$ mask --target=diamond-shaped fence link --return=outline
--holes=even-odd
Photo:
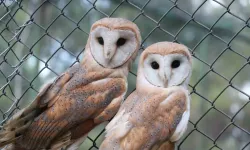
[[[104,17],[122,17],[133,21],[139,26],[142,36],[141,52],[150,44],[160,41],[172,41],[184,44],[189,48],[193,57],[193,74],[190,82],[191,110],[191,115],[188,129],[183,137],[177,144],[177,149],[184,150],[194,149],[225,150],[250,150],[250,74],[250,0],[125,0],[40,0],[0,0],[0,7],[0,125],[7,121],[16,111],[28,105],[34,98],[43,84],[56,77],[67,68],[80,61],[82,56],[91,25],[96,21]],[[82,144],[81,149],[97,149],[104,137],[104,125],[100,125],[90,133],[87,140]],[[138,62],[138,58],[133,66],[128,78],[129,84],[129,93],[135,89],[136,71]]]

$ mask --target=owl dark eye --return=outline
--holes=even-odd
[[[155,61],[154,60],[151,64],[151,67],[154,69],[158,69],[159,68],[159,64]]]
[[[120,38],[118,39],[116,44],[118,45],[116,46],[121,46],[125,44],[126,43],[126,39],[122,38]]]
[[[104,45],[104,41],[102,37],[98,37],[97,40],[100,45]]]
[[[178,68],[180,65],[180,61],[178,60],[174,60],[171,65],[172,68]]]

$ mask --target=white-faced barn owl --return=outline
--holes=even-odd
[[[118,111],[121,103],[124,99],[125,94],[127,90],[127,77],[130,67],[138,52],[141,40],[139,29],[135,24],[125,19],[117,18],[105,18],[96,22],[92,25],[88,41],[85,49],[83,61],[79,64],[73,66],[60,76],[53,82],[46,85],[38,94],[33,103],[16,114],[4,125],[4,129],[0,135],[0,147],[10,143],[6,148],[14,150],[57,149],[65,148],[70,150],[78,148],[83,141],[89,131],[102,122],[110,120]]]
[[[187,127],[190,113],[190,101],[188,93],[188,84],[191,73],[191,56],[187,48],[180,44],[168,42],[159,42],[148,47],[141,55],[138,69],[136,89],[125,101],[120,108],[118,112],[108,125],[106,127],[106,137],[100,147],[100,150],[174,150],[174,143],[181,138]]]

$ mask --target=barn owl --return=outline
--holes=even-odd
[[[191,60],[191,56],[187,48],[183,45],[170,42],[159,42],[148,47],[141,55],[139,64],[137,77],[136,90],[132,93],[129,96],[122,105],[116,115],[106,127],[106,134],[105,139],[101,145],[99,150],[112,150],[110,149],[119,150],[174,150],[174,143],[181,138],[187,127],[190,113],[190,101],[188,93],[188,84],[191,73],[191,68],[192,64]]]
[[[73,66],[60,76],[53,82],[46,85],[38,94],[34,101],[27,107],[15,114],[4,126],[4,130],[0,135],[0,147],[10,143],[13,143],[4,148],[13,150],[58,149],[65,148],[70,150],[77,149],[83,141],[89,131],[102,122],[110,120],[117,112],[127,90],[127,77],[130,67],[138,52],[140,46],[141,38],[138,27],[133,23],[125,19],[117,18],[105,18],[96,22],[92,25],[87,44],[84,52],[83,61],[79,64]]]

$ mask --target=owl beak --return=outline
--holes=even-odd
[[[164,86],[165,88],[168,87],[168,79],[165,73],[164,76]]]
[[[104,49],[104,57],[109,63],[113,57],[115,53],[115,49],[113,49],[108,47]]]
[[[164,74],[164,81],[163,79],[164,87],[165,88],[169,87],[168,86],[168,79]]]
[[[161,71],[160,76],[161,80],[163,84],[164,88],[168,87],[168,77],[166,73],[162,72]]]
[[[164,82],[164,87],[167,88],[169,83],[167,82],[169,81],[171,76],[171,72],[167,70],[165,70],[164,74],[164,78],[163,82],[164,80],[163,84]]]

